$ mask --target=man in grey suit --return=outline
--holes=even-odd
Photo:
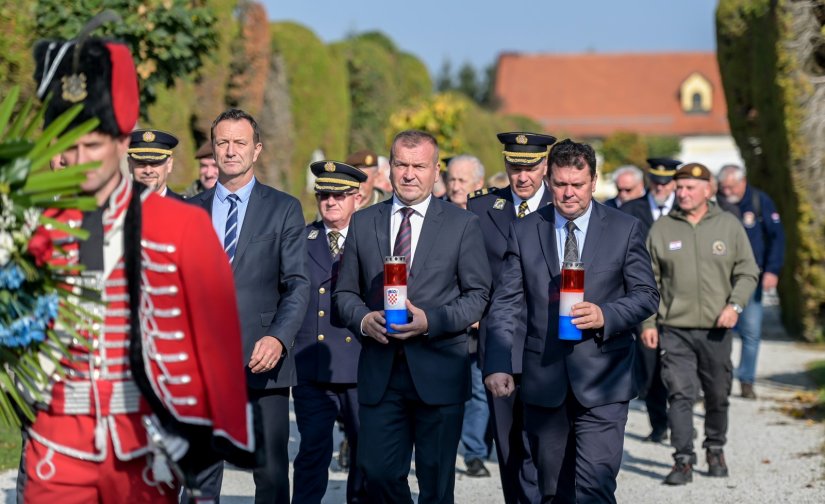
[[[219,115],[212,124],[212,140],[219,169],[219,180],[215,187],[192,198],[192,203],[202,205],[211,215],[214,228],[223,244],[233,269],[247,370],[247,384],[250,398],[260,411],[267,462],[253,472],[256,489],[255,502],[289,503],[288,457],[289,423],[289,387],[296,384],[293,350],[295,338],[307,309],[310,285],[305,265],[306,251],[302,210],[297,199],[257,181],[252,168],[262,148],[257,122],[243,110],[231,109]],[[217,485],[219,491],[222,475],[222,464],[218,464],[207,480],[207,485]]]
[[[490,271],[477,216],[432,196],[432,189],[438,175],[438,144],[431,135],[417,130],[398,133],[392,145],[390,163],[394,197],[353,214],[333,301],[343,322],[363,342],[357,377],[361,427],[357,459],[367,478],[367,491],[372,502],[412,503],[407,479],[414,445],[419,485],[419,502],[451,504],[454,500],[455,461],[465,401],[470,398],[470,368],[467,328],[481,318],[489,295]],[[392,326],[394,333],[386,330],[383,309],[384,288],[383,284],[384,256],[406,256],[410,266],[407,288],[408,323]]]
[[[615,503],[616,477],[620,467],[629,400],[636,396],[632,375],[634,331],[637,325],[657,310],[659,297],[639,220],[592,201],[596,178],[596,156],[591,146],[566,140],[554,145],[549,156],[550,180],[554,203],[511,223],[505,260],[491,306],[485,369],[485,383],[495,396],[507,396],[514,391],[510,356],[516,319],[527,304],[527,335],[524,345],[521,390],[525,407],[525,428],[536,463],[542,502]],[[573,324],[582,332],[581,342],[558,339],[561,261],[582,261],[585,270],[584,301],[572,306]]]

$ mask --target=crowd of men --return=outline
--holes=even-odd
[[[69,272],[64,282],[79,296],[96,288],[101,301],[89,307],[103,322],[63,331],[70,344],[66,378],[55,378],[35,422],[27,428],[19,481],[20,497],[30,502],[120,502],[124,495],[141,502],[201,502],[219,499],[225,461],[253,469],[256,502],[320,503],[326,490],[336,421],[342,425],[348,444],[347,502],[413,502],[407,478],[414,455],[420,503],[453,503],[457,448],[463,443],[467,476],[490,476],[484,464],[495,445],[505,503],[614,502],[629,402],[639,394],[646,401],[652,429],[648,442],[672,441],[675,465],[664,483],[690,483],[696,459],[692,413],[701,391],[705,406],[705,449],[710,476],[728,475],[724,452],[732,378],[731,329],[738,328],[744,342],[737,375],[743,397],[752,398],[764,292],[776,288],[784,244],[778,212],[767,195],[747,185],[744,168],[728,165],[720,171],[718,204],[707,166],[664,158],[650,159],[646,171],[629,165],[616,171],[617,198],[605,204],[595,202],[596,154],[590,145],[525,131],[498,134],[507,185],[484,188],[485,166],[469,153],[451,158],[442,174],[438,141],[425,131],[398,132],[389,149],[388,188],[376,152],[362,150],[343,161],[325,160],[311,164],[318,220],[306,225],[299,200],[256,179],[255,167],[263,146],[256,120],[243,110],[229,109],[214,119],[208,140],[198,151],[199,177],[181,197],[166,185],[178,140],[172,132],[137,128],[137,80],[127,47],[93,38],[78,44],[44,43],[36,49],[38,86],[55,96],[47,105],[47,125],[77,102],[86,106],[74,123],[94,117],[101,123],[54,162],[54,168],[100,160],[80,189],[98,200],[96,212],[62,212],[54,217],[90,233],[84,242],[63,237],[53,264],[82,265],[83,274]],[[568,307],[580,340],[560,339],[562,270],[573,263],[585,270],[583,300]],[[398,258],[407,271],[402,301],[408,315],[403,323],[388,323],[385,258]],[[290,486],[288,449],[290,394],[301,439]]]

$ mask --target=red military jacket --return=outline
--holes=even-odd
[[[152,388],[167,410],[181,423],[212,427],[213,435],[225,438],[235,447],[250,452],[254,450],[252,413],[247,398],[239,322],[232,274],[228,260],[215,235],[208,215],[201,209],[145,190],[142,198],[142,258],[140,315],[143,363]],[[106,437],[111,437],[117,459],[129,460],[148,453],[148,444],[142,417],[152,412],[134,381],[129,362],[129,297],[126,286],[123,256],[124,219],[132,192],[132,181],[124,176],[103,214],[104,271],[90,281],[99,283],[104,303],[84,305],[101,316],[88,334],[62,330],[61,337],[69,346],[73,357],[62,361],[67,376],[54,375],[47,398],[29,432],[32,439],[62,454],[86,460],[102,460],[108,457]],[[53,236],[58,247],[53,265],[78,264],[79,242],[54,229]],[[63,210],[46,214],[73,227],[79,227],[83,219],[80,211]],[[80,295],[82,284],[89,284],[89,274],[68,276],[64,279],[74,294]],[[83,303],[79,298],[69,299],[69,303]]]

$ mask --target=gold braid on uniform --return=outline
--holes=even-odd
[[[542,158],[547,157],[548,151],[538,152],[515,152],[503,150],[502,152],[506,160],[510,162],[521,162],[534,163],[539,162]]]
[[[316,182],[325,183],[335,184],[339,184],[355,188],[359,188],[360,185],[359,182],[353,180],[353,181],[336,178],[321,177],[316,179]]]

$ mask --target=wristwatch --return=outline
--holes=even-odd
[[[743,311],[743,307],[736,303],[729,303],[728,306],[730,306],[737,314],[741,314]]]

